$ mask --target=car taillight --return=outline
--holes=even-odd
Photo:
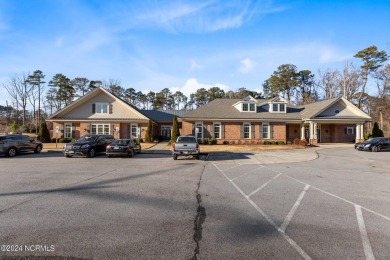
[[[112,147],[111,146],[107,146],[107,149],[111,149]]]
[[[175,149],[175,143],[172,144],[172,149]]]
[[[196,149],[199,149],[199,144],[197,142],[196,146]]]

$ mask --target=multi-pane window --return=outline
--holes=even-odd
[[[213,126],[214,138],[218,139],[221,138],[221,124],[219,123],[213,123]]]
[[[285,104],[279,104],[279,111],[281,112],[285,112]]]
[[[276,112],[278,111],[278,104],[273,104],[273,111]]]
[[[137,133],[138,128],[138,124],[131,124],[130,133],[131,138],[138,138],[138,131]]]
[[[197,122],[195,125],[195,130],[196,138],[198,139],[202,139],[203,137],[203,123],[201,122]]]
[[[255,111],[255,104],[251,103],[250,106],[250,111]]]
[[[247,103],[243,103],[242,105],[243,111],[248,111],[248,104]]]
[[[64,138],[72,138],[72,124],[65,124],[64,127]]]
[[[96,113],[101,114],[108,114],[109,109],[107,108],[109,108],[109,104],[107,103],[96,103]]]
[[[347,127],[347,134],[352,135],[350,134],[354,134],[354,127]]]
[[[246,138],[250,138],[250,131],[251,125],[248,123],[244,123],[243,128],[243,137]]]
[[[262,138],[264,139],[268,139],[270,138],[269,123],[262,123]]]
[[[92,124],[91,127],[91,134],[110,134],[110,124]]]

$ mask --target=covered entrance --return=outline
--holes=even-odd
[[[162,125],[164,126],[161,126],[161,136],[162,136],[164,140],[170,140],[171,138],[171,136],[172,126],[164,125],[166,126]]]

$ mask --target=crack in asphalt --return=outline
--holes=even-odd
[[[205,221],[206,217],[206,211],[205,207],[203,207],[201,203],[202,201],[202,197],[199,191],[202,179],[202,177],[205,171],[205,166],[204,164],[202,172],[199,179],[198,186],[196,191],[197,209],[197,213],[194,220],[194,229],[193,240],[195,241],[196,245],[195,249],[194,250],[194,254],[192,258],[190,259],[195,260],[197,260],[201,258],[199,256],[200,252],[200,242],[202,239],[202,226]]]

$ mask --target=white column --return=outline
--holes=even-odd
[[[303,122],[301,125],[301,140],[304,140],[305,138],[305,127]]]
[[[318,139],[317,134],[317,123],[314,123],[313,126],[313,139]]]
[[[360,130],[361,128],[360,133],[360,139],[364,139],[364,123],[361,123],[360,126]]]
[[[361,124],[359,123],[357,124],[356,125],[356,139],[360,139],[361,133]]]
[[[314,123],[312,122],[310,122],[309,125],[309,137],[310,141],[312,139],[314,139],[313,133],[314,131],[313,132],[314,127]]]

